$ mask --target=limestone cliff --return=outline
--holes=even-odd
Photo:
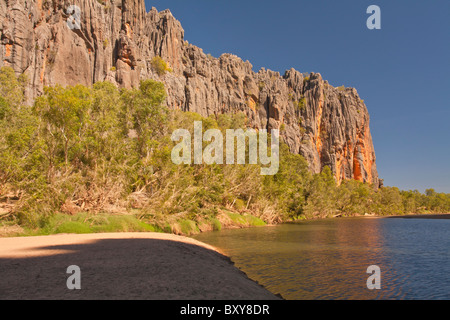
[[[30,101],[43,92],[43,87],[56,84],[67,85],[79,84],[90,85],[95,82],[108,80],[122,87],[136,87],[140,80],[150,78],[164,82],[168,92],[167,104],[170,108],[196,112],[204,116],[242,111],[247,115],[249,125],[255,128],[279,128],[282,136],[292,152],[302,154],[308,161],[312,170],[318,173],[326,164],[332,169],[338,182],[351,178],[379,185],[375,161],[375,154],[369,127],[369,115],[366,107],[354,88],[334,88],[317,73],[305,75],[293,69],[287,71],[282,76],[278,72],[262,69],[256,73],[252,70],[252,65],[231,54],[224,54],[218,59],[205,54],[202,50],[184,40],[184,30],[168,9],[159,13],[154,7],[147,13],[144,0],[0,0],[0,66],[11,66],[17,74],[25,73],[30,81],[25,93]],[[66,11],[71,4],[80,7],[80,28],[70,29],[67,24],[71,12]],[[164,74],[156,72],[151,60],[157,55],[168,63],[172,71]]]

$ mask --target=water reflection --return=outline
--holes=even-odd
[[[337,219],[305,222],[269,227],[214,232],[197,235],[197,239],[211,244],[221,249],[230,256],[237,266],[274,293],[280,293],[287,299],[437,299],[450,298],[449,291],[450,280],[443,273],[449,274],[448,253],[449,238],[447,232],[450,221],[424,220],[382,219],[354,218],[356,219]],[[378,265],[382,272],[382,290],[367,290],[366,281],[369,276],[366,271],[369,265]]]

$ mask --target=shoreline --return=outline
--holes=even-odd
[[[395,218],[414,219],[450,219],[450,213],[437,213],[435,214],[415,214],[399,215],[387,216],[384,218]]]
[[[0,299],[121,299],[143,299],[156,300],[160,299],[191,300],[232,300],[238,298],[244,300],[253,300],[284,299],[278,294],[273,294],[238,268],[231,259],[219,249],[189,236],[160,232],[102,232],[82,234],[64,233],[46,235],[0,237],[0,262],[2,266],[4,283],[0,283],[0,292],[9,292],[5,298],[0,295]],[[90,259],[100,259],[104,261],[101,271],[92,272],[87,276],[95,278],[97,273],[111,274],[107,266],[126,270],[135,268],[140,264],[143,269],[153,268],[160,271],[163,266],[152,260],[146,262],[140,261],[138,256],[134,256],[133,252],[147,251],[149,247],[159,252],[159,259],[165,260],[164,265],[178,266],[173,272],[160,277],[158,286],[164,288],[162,295],[153,290],[139,295],[135,289],[132,294],[133,284],[117,290],[121,294],[113,293],[107,284],[109,277],[102,280],[106,289],[100,292],[95,289],[81,290],[77,293],[66,289],[62,276],[57,287],[46,270],[54,270],[56,265],[60,266],[63,261],[73,261],[70,257],[74,255],[79,259],[91,265]],[[282,223],[294,223],[328,219],[355,218],[450,219],[450,213],[443,214],[417,214],[382,216],[378,215],[358,215],[346,217],[336,217],[287,221]],[[178,285],[186,279],[202,279],[211,278],[216,280],[201,281],[201,286],[195,285],[196,289],[189,294],[189,288],[180,289]],[[29,285],[36,281],[32,279],[46,279],[54,287],[40,284],[42,290],[30,290]],[[250,225],[225,225],[224,229],[257,227]],[[123,277],[123,282],[132,283],[137,287],[146,279],[142,279],[136,283]],[[187,264],[197,266],[186,270],[178,268]],[[198,270],[205,267],[209,270],[201,275]],[[64,274],[63,265],[58,272]],[[149,252],[150,258],[156,252]],[[275,226],[266,223],[265,227]],[[103,245],[104,241],[110,243]],[[121,254],[124,259],[119,259]],[[90,251],[96,251],[95,255]],[[199,233],[211,231],[207,230]]]
[[[325,220],[336,219],[353,219],[357,218],[372,219],[394,218],[417,219],[450,219],[450,213],[418,213],[416,214],[394,215],[370,215],[372,214],[363,215],[339,216],[328,217],[322,218],[309,218],[293,220],[285,221],[280,224],[287,223],[294,223]]]
[[[110,300],[121,299],[168,300],[280,300],[281,296],[273,294],[236,267],[231,259],[212,246],[191,238],[162,233],[100,233],[96,234],[64,234],[45,236],[0,238],[0,264],[2,268],[2,280],[0,284],[0,299],[29,299],[33,300],[50,299],[105,299]],[[65,273],[69,265],[79,265],[81,272],[81,290],[68,290],[65,283],[70,275]]]
[[[223,213],[214,218],[219,222],[220,226],[217,230],[210,221],[209,225],[203,221],[184,220],[176,221],[169,225],[169,229],[156,228],[154,224],[148,224],[145,229],[140,228],[137,230],[126,230],[114,229],[106,231],[98,230],[90,230],[57,231],[60,229],[44,232],[43,228],[33,229],[24,229],[16,224],[10,225],[0,224],[0,238],[45,236],[63,234],[92,234],[137,232],[141,233],[150,232],[169,234],[188,237],[194,236],[205,232],[218,231],[226,229],[238,229],[258,227],[268,227],[288,223],[295,223],[330,219],[371,218],[394,218],[417,219],[450,219],[450,213],[416,213],[401,215],[387,215],[365,214],[367,215],[358,214],[346,216],[336,216],[320,218],[305,218],[285,220],[278,223],[267,223],[256,216],[246,212],[236,212],[228,211],[227,215]],[[119,217],[130,217],[130,214],[104,214],[104,216]],[[179,226],[182,221],[187,222],[187,228],[184,230]],[[69,218],[66,222],[72,222],[72,218],[76,219],[76,216],[61,215]]]

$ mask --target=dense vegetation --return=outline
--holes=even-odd
[[[280,171],[274,176],[260,176],[260,165],[174,165],[171,160],[171,151],[175,143],[169,138],[175,129],[182,128],[193,131],[193,121],[203,121],[203,130],[217,128],[223,131],[246,127],[245,115],[240,114],[203,118],[195,113],[171,111],[164,107],[165,91],[163,84],[152,80],[142,81],[139,89],[118,89],[109,82],[96,83],[91,89],[80,85],[64,88],[59,86],[46,88],[30,108],[24,104],[24,87],[27,79],[16,77],[12,69],[3,67],[0,71],[0,207],[0,218],[4,223],[15,224],[32,229],[44,229],[54,225],[57,217],[65,222],[63,229],[61,223],[52,230],[84,230],[87,221],[88,231],[113,230],[115,224],[125,225],[127,230],[162,230],[186,233],[207,227],[218,229],[224,222],[224,211],[230,224],[239,221],[250,224],[275,223],[291,219],[325,217],[371,213],[380,215],[413,213],[450,212],[450,194],[435,193],[431,188],[424,194],[414,191],[402,191],[394,187],[386,187],[376,190],[370,185],[355,181],[347,181],[337,186],[330,169],[326,167],[321,174],[312,175],[303,156],[290,154],[286,145],[280,145]]]

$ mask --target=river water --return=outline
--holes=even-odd
[[[424,299],[428,300],[441,299],[450,299],[450,219],[440,219],[366,218],[343,218],[301,222],[268,227],[224,230],[196,235],[196,239],[215,246],[232,259],[236,266],[273,293],[279,293],[287,300],[344,299],[358,300],[377,299]],[[367,273],[367,268],[373,264],[381,269],[381,290],[368,290],[367,279],[372,275]]]

